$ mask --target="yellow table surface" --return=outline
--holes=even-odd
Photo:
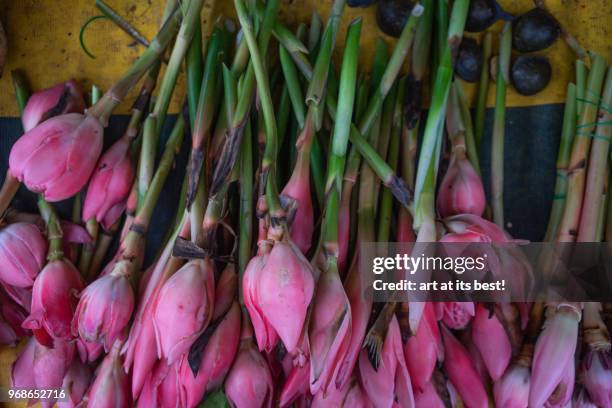
[[[9,48],[8,60],[0,84],[0,116],[18,116],[10,74],[11,69],[20,69],[25,72],[32,89],[41,89],[73,77],[89,89],[93,83],[106,90],[138,56],[144,49],[108,20],[97,20],[90,25],[84,37],[87,47],[96,56],[94,60],[85,54],[79,44],[79,29],[88,18],[101,14],[92,0],[9,0],[0,5],[0,17],[7,33]],[[605,0],[548,0],[548,6],[569,32],[573,33],[585,49],[595,51],[612,60],[612,46],[607,35],[612,13],[612,2]],[[562,40],[558,40],[552,47],[539,53],[549,56],[552,67],[553,79],[547,88],[535,97],[524,97],[517,94],[510,88],[508,92],[508,106],[520,106],[564,102],[566,83],[574,78],[574,56]],[[153,37],[161,20],[164,2],[160,0],[106,0],[109,4],[138,29],[149,39]],[[338,37],[338,47],[342,46],[347,25],[354,17],[363,16],[362,46],[361,58],[364,63],[371,60],[374,42],[381,34],[376,25],[374,7],[366,9],[346,9]],[[331,0],[281,0],[280,18],[293,27],[299,22],[308,22],[313,10],[318,10],[325,20],[329,13]],[[212,24],[220,17],[234,17],[233,2],[229,0],[206,0],[202,16],[204,32],[208,33]],[[16,349],[0,347],[0,387],[8,386],[10,366],[16,354]],[[533,7],[530,0],[505,0],[500,2],[509,13],[521,13]],[[170,110],[174,113],[184,97],[184,80],[180,77]],[[131,94],[115,113],[127,113],[133,100]],[[489,106],[493,104],[494,89],[492,85],[488,97]],[[502,26],[499,22],[491,30],[499,32]],[[9,407],[25,406],[18,404],[4,404]],[[474,91],[473,86],[468,86],[470,93]],[[494,51],[498,37],[495,36]]]

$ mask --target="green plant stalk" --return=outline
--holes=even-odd
[[[431,225],[435,223],[435,191],[446,109],[453,73],[452,48],[459,45],[464,28],[469,4],[468,0],[456,0],[453,5],[447,37],[447,42],[444,46],[440,63],[435,76],[431,102],[422,142],[415,183],[414,216],[414,230],[418,232],[421,226],[426,226],[427,232],[422,232],[429,237]]]
[[[462,83],[459,81],[455,81],[454,85],[458,98],[458,102],[465,133],[465,141],[467,152],[467,156],[475,170],[480,176],[480,167],[478,155],[478,145],[476,144],[472,119],[467,98],[464,91]]]
[[[557,234],[557,229],[563,213],[567,191],[567,167],[569,163],[570,154],[576,126],[576,112],[577,108],[576,87],[574,83],[569,83],[567,89],[564,112],[562,130],[556,165],[556,178],[555,187],[550,215],[544,241],[546,242],[553,241]]]
[[[608,191],[607,204],[607,213],[606,218],[607,220],[605,226],[604,238],[605,242],[612,242],[612,200]],[[608,183],[608,189],[612,182],[612,173],[609,168]]]
[[[241,146],[240,181],[240,214],[238,254],[239,276],[239,282],[242,282],[243,274],[251,257],[251,253],[253,236],[253,199],[254,195],[253,186],[253,163],[252,140],[251,124],[248,122],[245,131],[245,139]],[[244,301],[242,294],[242,285],[239,285],[239,299],[242,305]]]
[[[598,216],[595,242],[603,242],[606,226],[606,213],[610,211],[608,211],[610,198],[609,191],[609,179],[606,179],[604,183],[604,190],[601,194],[601,201],[600,210]],[[606,169],[608,173],[610,169]]]
[[[393,122],[393,118],[395,111],[395,107],[397,96],[397,86],[394,85],[384,101],[381,116],[381,126],[377,150],[378,153],[381,158],[387,158],[388,154],[389,146],[392,135]],[[375,196],[379,198],[380,185],[380,181],[378,178],[375,187]],[[378,201],[375,206],[375,210],[378,211]],[[393,170],[395,170],[392,164],[388,166]]]
[[[23,74],[20,70],[12,70],[11,73],[12,80],[20,116],[21,116],[29,98],[30,94],[26,79]]]
[[[62,246],[62,240],[63,234],[55,209],[39,194],[37,203],[41,216],[45,222],[47,229],[47,239],[49,243],[48,254],[47,259],[49,262],[63,259],[64,257]]]
[[[144,121],[142,142],[140,156],[138,167],[138,202],[137,209],[142,208],[151,180],[153,176],[155,167],[156,145],[157,145],[155,132],[156,126],[156,118],[152,115],[150,113]]]
[[[435,2],[433,33],[432,38],[433,44],[432,67],[432,72],[436,72],[441,64],[446,46],[447,33],[449,20],[448,2],[439,2]],[[432,77],[432,87],[435,82],[435,78]]]
[[[610,149],[610,140],[612,136],[612,68],[608,68],[605,82],[597,116],[597,125],[590,150],[584,197],[583,201],[577,238],[578,242],[598,242],[598,232],[603,204],[602,197],[605,198],[606,184],[608,177],[608,156]]]
[[[199,100],[200,88],[202,80],[203,70],[202,34],[201,24],[196,24],[192,40],[189,46],[186,56],[186,71],[187,93],[190,122],[190,128],[193,129],[196,116],[197,106]]]
[[[425,9],[418,2],[413,8],[410,16],[404,27],[392,53],[377,90],[371,97],[366,112],[361,119],[358,126],[361,135],[368,134],[370,128],[376,116],[380,114],[383,102],[390,90],[398,75],[404,61],[410,50],[413,43],[418,22]]]
[[[583,111],[585,94],[586,88],[586,83],[588,70],[583,60],[576,60],[576,65],[575,69],[576,73],[576,93],[577,105],[576,114],[579,118]]]
[[[281,95],[279,99],[277,120],[278,124],[278,130],[279,146],[282,146],[285,141],[286,134],[290,131],[291,119],[291,100],[288,88],[286,84],[282,85]],[[293,145],[295,141],[295,132],[291,131],[289,143]],[[277,173],[280,181],[282,175]]]
[[[88,110],[88,114],[97,118],[103,126],[107,125],[110,114],[125,97],[132,88],[145,73],[160,57],[165,49],[173,38],[181,18],[181,12],[177,8],[165,22],[155,38],[151,42],[149,46],[138,59],[110,89],[106,91],[97,103]]]
[[[493,213],[493,220],[499,227],[504,228],[504,206],[503,201],[504,179],[504,157],[506,98],[506,88],[509,81],[509,75],[510,57],[512,41],[512,30],[510,22],[506,22],[500,37],[500,51],[498,59],[498,63],[496,81],[496,104],[495,108],[492,138],[491,165],[491,197]]]
[[[601,90],[606,68],[606,62],[599,54],[592,54],[592,63],[587,82],[583,110],[577,125],[576,134],[572,147],[568,169],[568,190],[563,216],[557,234],[557,242],[574,242],[578,233],[582,203],[584,195],[588,154],[595,129]]]
[[[337,262],[338,254],[338,228],[339,208],[343,177],[349,138],[349,131],[352,120],[356,90],[357,69],[359,56],[359,41],[361,32],[362,20],[358,18],[350,23],[347,33],[340,77],[338,106],[331,144],[330,159],[327,172],[326,191],[326,203],[321,232],[323,247],[328,258],[332,258],[332,263]],[[337,269],[331,268],[332,271]]]
[[[180,151],[184,135],[185,124],[183,115],[179,115],[167,141],[158,166],[154,176],[148,189],[142,206],[138,209],[130,228],[120,245],[120,250],[121,256],[114,268],[119,268],[131,275],[139,270],[141,266],[145,237],[157,202],[161,194],[163,186],[172,168],[174,160],[174,156]]]
[[[196,30],[196,26],[200,26],[200,14],[204,0],[189,0],[186,11],[180,26],[160,87],[160,90],[152,114],[157,117],[156,124],[156,134],[159,135],[163,126],[172,95],[174,91],[178,75],[185,56],[194,36]]]
[[[275,182],[276,178],[275,168],[276,168],[277,145],[278,141],[276,123],[267,73],[264,66],[259,48],[253,31],[252,22],[249,18],[246,9],[242,0],[234,0],[235,7],[240,21],[250,54],[251,62],[256,79],[258,93],[264,118],[266,137],[266,145],[262,162],[262,179],[266,186],[266,197],[270,213],[272,219],[280,220],[283,215],[283,210],[279,200],[278,189]]]
[[[285,47],[281,44],[279,47],[279,54],[282,70],[285,78],[285,82],[289,95],[294,114],[300,129],[303,129],[305,125],[305,116],[304,99],[300,84],[298,77],[297,70],[294,63]]]
[[[307,46],[310,53],[313,54],[318,46],[321,35],[321,31],[323,23],[321,17],[317,11],[313,11],[310,22],[308,35],[308,39]]]
[[[419,0],[424,8],[423,13],[417,26],[412,48],[412,57],[410,61],[410,67],[412,75],[419,81],[422,81],[426,74],[429,65],[431,45],[431,40],[433,23],[434,7],[434,0]]]
[[[489,85],[489,80],[490,70],[489,65],[492,52],[492,36],[491,32],[486,32],[483,38],[483,64],[479,81],[476,105],[475,118],[475,141],[477,149],[481,144],[484,133],[484,125],[486,109],[486,103]]]
[[[254,98],[256,86],[255,80],[256,78],[251,48],[246,40],[246,35],[243,35],[243,42],[246,42],[251,59],[250,59],[243,78],[240,81],[238,89],[239,94],[238,101],[234,117],[228,128],[228,139],[221,154],[213,175],[212,183],[210,187],[210,195],[216,194],[225,182],[237,158],[245,124]],[[279,0],[271,0],[266,3],[266,8],[257,39],[259,61],[261,64],[261,56],[266,56],[272,28],[276,19],[279,4]],[[250,32],[250,36],[254,41],[253,24],[249,19],[244,5],[242,5],[243,19],[249,24]],[[243,33],[246,30],[243,24]],[[261,69],[259,75],[263,73]]]
[[[287,49],[289,53],[293,53],[297,52],[301,53],[308,54],[309,50],[295,34],[279,21],[275,20],[272,27],[272,35],[276,38],[280,45],[281,45]],[[263,21],[265,11],[264,6],[260,1],[257,1],[256,11],[256,15],[259,21]]]
[[[394,103],[392,115],[392,126],[390,130],[391,138],[388,153],[387,160],[393,170],[396,171],[400,152],[400,146],[402,127],[402,107],[404,96],[402,91],[405,87],[405,78],[402,78],[397,85],[398,91],[393,99],[393,91],[389,94],[388,99],[392,99]],[[390,229],[392,221],[393,199],[392,192],[387,188],[385,188],[382,195],[378,218],[377,242],[387,242],[390,238]],[[383,113],[383,124],[385,116]]]
[[[321,44],[313,70],[309,85],[306,95],[306,102],[309,106],[313,103],[319,106],[323,100],[331,61],[331,56],[335,45],[336,37],[346,0],[334,0],[326,26],[321,39]]]

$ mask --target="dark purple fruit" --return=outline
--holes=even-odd
[[[485,30],[498,20],[503,19],[508,21],[512,20],[512,16],[506,13],[495,0],[471,0],[469,8],[465,27],[466,31],[473,32],[480,32]]]
[[[455,73],[462,79],[469,82],[475,82],[479,80],[483,62],[483,53],[482,48],[473,38],[463,37],[459,49],[455,65]]]
[[[522,55],[517,58],[512,65],[511,70],[511,80],[514,87],[519,94],[527,96],[533,95],[544,89],[550,81],[551,77],[551,67],[547,58],[542,56],[534,55]]]
[[[380,29],[387,35],[395,37],[399,37],[412,10],[414,4],[413,1],[407,0],[379,0],[377,8],[377,22]]]
[[[513,24],[513,48],[520,52],[532,52],[541,50],[546,48],[553,44],[560,34],[560,27],[557,21],[548,13],[540,8],[535,8],[516,18]]]
[[[378,0],[348,0],[346,4],[350,7],[366,7],[370,6],[376,2]]]

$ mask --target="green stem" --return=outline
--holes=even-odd
[[[29,98],[30,94],[26,79],[22,72],[19,70],[12,70],[11,73],[15,94],[20,115],[21,116]]]
[[[402,126],[402,105],[404,98],[402,90],[405,88],[405,78],[400,80],[397,87],[399,90],[395,98],[392,97],[393,93],[390,94],[388,98],[394,100],[392,126],[390,133],[391,138],[388,153],[387,160],[393,170],[396,170],[399,157]],[[378,225],[377,242],[385,242],[389,241],[390,235],[390,229],[392,221],[393,199],[392,192],[387,188],[385,188],[381,199],[378,221]],[[385,116],[383,113],[383,122]]]
[[[177,79],[182,63],[196,31],[196,26],[200,26],[200,13],[204,0],[189,0],[177,37],[168,62],[153,111],[153,115],[157,117],[156,124],[156,133],[159,135],[163,126],[172,95],[173,94]]]
[[[311,54],[313,54],[319,43],[323,23],[321,17],[317,11],[313,11],[309,27],[308,40],[308,49]]]
[[[423,6],[418,3],[413,8],[410,16],[403,29],[390,58],[377,90],[371,97],[366,112],[359,122],[359,132],[363,135],[367,134],[375,118],[379,115],[382,108],[383,101],[390,90],[398,75],[404,61],[411,48],[415,35],[417,24],[424,10]]]
[[[608,68],[604,87],[597,117],[598,124],[593,138],[588,165],[585,189],[577,241],[582,242],[594,242],[598,241],[597,235],[600,224],[600,217],[604,202],[601,196],[605,197],[606,185],[608,177],[608,157],[610,149],[610,139],[612,135],[612,68]]]
[[[377,152],[381,158],[387,158],[388,154],[389,146],[392,135],[393,125],[394,127],[393,119],[397,94],[397,86],[394,85],[384,101],[381,116],[381,125],[379,139],[377,147]],[[380,180],[377,180],[375,187],[375,196],[379,197],[380,185]],[[389,165],[395,175],[395,173],[393,165]],[[378,209],[376,204],[376,206],[376,212]]]
[[[201,24],[196,24],[194,33],[186,57],[186,69],[187,97],[189,110],[190,124],[191,129],[193,129],[196,116],[197,107],[199,99],[201,81],[202,83],[203,67],[202,36]]]
[[[253,236],[253,199],[254,195],[253,186],[253,163],[252,140],[251,124],[248,122],[245,131],[245,138],[242,144],[241,149],[240,182],[240,214],[238,254],[239,276],[239,282],[242,282],[242,278],[247,265],[251,257],[251,253]],[[242,285],[239,285],[239,299],[242,305],[244,301],[242,294]]]
[[[338,108],[335,120],[331,146],[330,160],[327,173],[326,192],[326,204],[322,229],[323,246],[326,254],[337,260],[338,254],[338,225],[340,197],[348,144],[350,127],[352,120],[356,90],[357,71],[359,52],[359,42],[361,31],[362,21],[360,17],[350,23],[347,33],[340,78]]]
[[[494,116],[491,153],[491,197],[494,221],[499,227],[504,228],[504,206],[503,201],[504,179],[504,156],[506,96],[506,88],[509,81],[509,73],[510,57],[512,41],[512,27],[510,22],[506,22],[500,37],[500,51],[497,65],[496,88],[496,102]]]
[[[476,147],[479,147],[483,138],[484,132],[484,125],[486,109],[486,103],[488,91],[490,70],[489,66],[492,50],[492,32],[486,32],[483,38],[483,62],[478,89],[475,117],[475,139]]]
[[[267,73],[266,73],[259,48],[253,32],[252,21],[249,19],[246,8],[242,0],[234,0],[236,9],[250,53],[252,67],[256,78],[258,93],[264,118],[266,133],[266,145],[262,165],[262,176],[266,185],[266,196],[268,203],[270,213],[273,219],[281,219],[283,211],[279,199],[275,173],[278,137],[274,112]]]
[[[304,99],[295,65],[289,53],[283,45],[279,45],[279,54],[281,65],[285,79],[285,81],[295,116],[300,129],[304,129],[305,116]]]
[[[154,172],[157,141],[156,134],[156,119],[153,115],[149,114],[145,120],[143,127],[143,133],[140,157],[138,167],[138,209],[142,208]]]
[[[576,94],[577,88],[573,83],[569,83],[567,89],[560,144],[557,156],[556,171],[556,179],[551,211],[544,240],[546,243],[555,239],[560,220],[562,216],[567,192],[567,169],[571,152],[571,148],[574,136],[576,125],[576,119],[577,101]]]
[[[478,154],[478,146],[475,140],[474,129],[468,102],[461,81],[455,81],[455,88],[458,98],[458,102],[465,133],[465,141],[468,157],[472,165],[478,174],[480,175],[480,168]]]
[[[587,167],[588,155],[597,122],[597,118],[600,95],[606,69],[606,63],[603,57],[597,54],[592,54],[592,63],[587,82],[583,109],[579,119],[573,144],[568,167],[568,191],[562,219],[558,229],[557,242],[574,242],[578,232],[582,203],[584,199],[584,192]]]
[[[38,205],[40,213],[47,227],[47,237],[49,244],[47,261],[53,261],[63,259],[62,240],[63,235],[55,209],[47,202],[46,202],[42,196],[38,196]]]
[[[436,180],[437,176],[447,102],[452,80],[453,66],[451,49],[459,44],[465,24],[469,2],[465,0],[456,0],[453,5],[447,39],[442,53],[440,63],[435,76],[431,102],[421,146],[415,185],[415,192],[414,225],[417,232],[422,225],[429,226],[435,221],[434,203]]]
[[[125,97],[132,88],[144,74],[160,57],[165,49],[173,38],[181,18],[181,12],[177,9],[167,20],[149,46],[139,58],[124,74],[102,97],[98,102],[88,110],[88,114],[98,118],[101,124],[106,126],[110,115],[115,108]]]
[[[113,9],[102,0],[96,0],[96,7],[100,9],[103,13],[105,15],[124,31],[142,45],[146,47],[150,45],[149,41],[137,30],[131,25]]]
[[[583,60],[577,60],[575,69],[576,71],[576,89],[577,109],[576,113],[578,118],[582,114],[584,105],[584,101],[586,88],[587,69],[585,64]]]

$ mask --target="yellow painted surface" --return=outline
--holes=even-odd
[[[6,29],[9,43],[9,56],[4,76],[0,80],[0,116],[18,116],[9,72],[13,69],[22,69],[26,74],[32,89],[42,89],[69,78],[75,78],[88,89],[93,83],[106,90],[136,58],[143,50],[143,46],[135,45],[130,37],[107,20],[98,20],[92,23],[85,34],[85,43],[96,58],[91,60],[79,46],[79,29],[89,17],[100,14],[92,0],[8,0],[0,4],[0,17]],[[605,0],[549,0],[548,4],[554,14],[585,48],[604,54],[608,61],[612,61],[612,46],[609,40],[608,27],[612,13],[612,2]],[[508,105],[517,106],[563,102],[567,82],[574,77],[574,56],[562,40],[558,40],[552,47],[540,53],[549,56],[553,70],[553,82],[536,97],[522,97],[510,89],[508,95]],[[164,0],[107,0],[107,2],[144,34],[149,40],[153,37],[161,20]],[[347,25],[353,17],[363,16],[361,60],[367,65],[372,58],[374,41],[381,34],[376,25],[374,8],[364,9],[346,9],[337,44],[342,46]],[[325,19],[329,12],[331,0],[281,0],[281,19],[293,27],[300,22],[308,22],[313,10],[317,9]],[[203,24],[208,28],[218,17],[233,17],[233,2],[229,0],[207,0],[202,17]],[[0,348],[0,388],[8,385],[10,365],[15,355],[15,349]],[[506,0],[501,2],[509,13],[519,13],[530,9],[533,3],[528,0]],[[184,97],[184,82],[180,77],[171,108],[175,112]],[[118,109],[117,113],[127,113],[134,96],[130,96]],[[490,87],[489,104],[493,103],[494,87]],[[499,23],[491,30],[500,31]],[[21,406],[14,404],[5,404],[9,407]]]

